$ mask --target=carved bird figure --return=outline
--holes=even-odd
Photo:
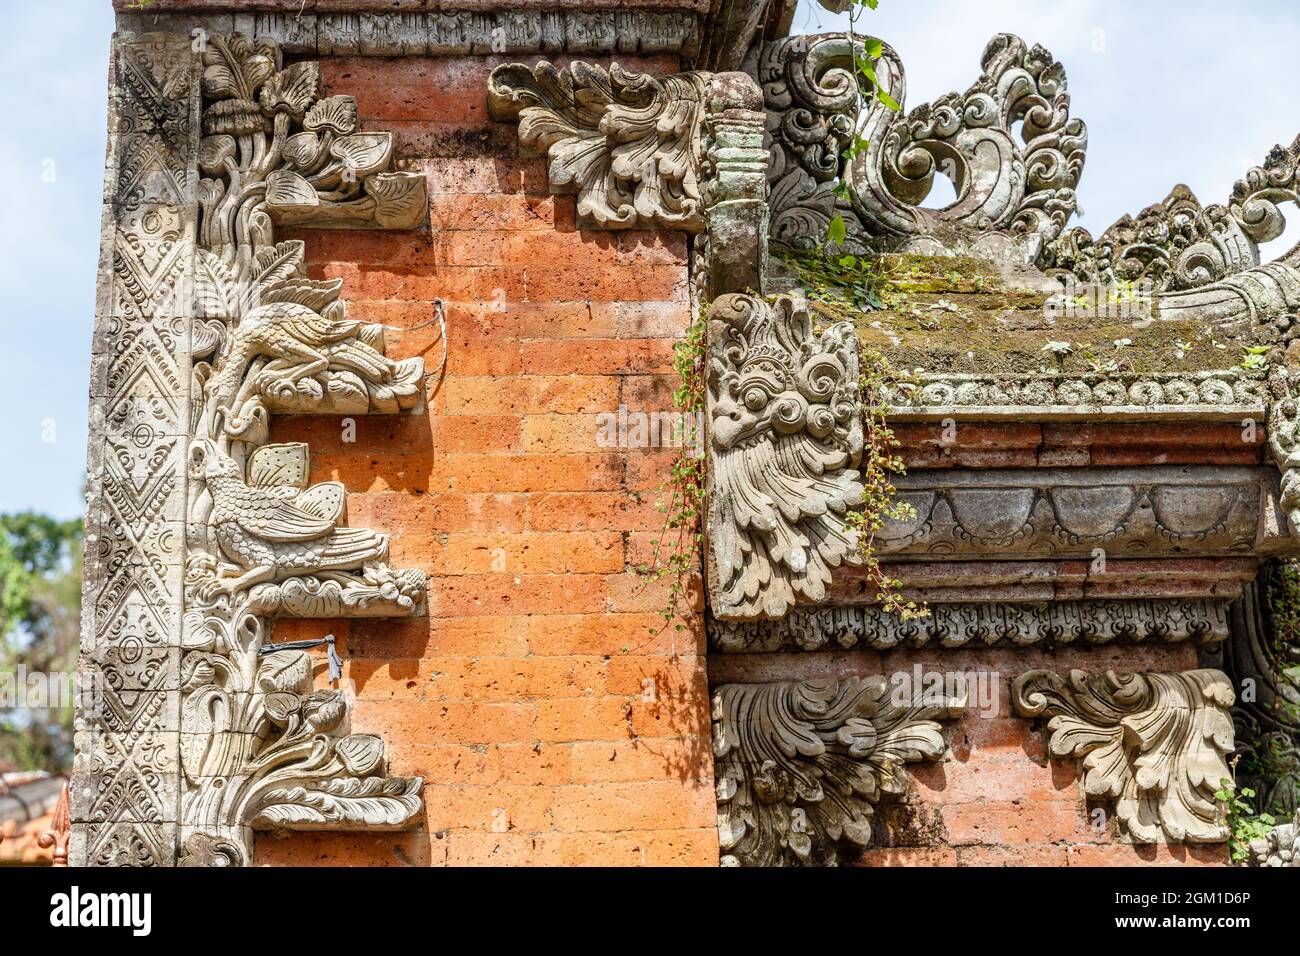
[[[305,574],[332,576],[334,572],[355,571],[370,562],[387,560],[389,537],[366,529],[338,528],[344,512],[345,493],[341,482],[326,482],[303,488],[291,484],[275,483],[273,470],[253,475],[253,484],[246,483],[239,464],[208,440],[195,445],[195,477],[203,479],[214,503],[208,520],[223,556],[233,564],[220,568],[217,586],[231,594],[264,582]]]
[[[291,302],[276,302],[253,309],[234,328],[225,359],[208,386],[209,396],[231,395],[228,411],[227,432],[238,435],[243,429],[239,416],[248,397],[259,389],[284,400],[298,395],[319,400],[323,391],[314,377],[331,366],[352,371],[368,382],[383,383],[392,380],[397,365],[359,338],[363,323],[336,315],[331,307],[323,315],[304,305]],[[269,360],[259,374],[245,376],[249,365],[259,357]]]

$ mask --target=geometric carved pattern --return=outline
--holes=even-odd
[[[72,862],[100,865],[169,865],[174,862],[177,825],[179,732],[177,675],[184,550],[185,430],[189,383],[188,309],[183,300],[193,262],[199,66],[187,36],[121,34],[114,40],[108,187],[103,241],[110,268],[101,272],[93,351],[86,543],[87,605],[80,668],[99,688],[102,707],[77,714],[77,755],[72,786]]]

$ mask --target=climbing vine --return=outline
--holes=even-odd
[[[661,536],[651,541],[653,550],[650,564],[637,567],[645,586],[661,581],[669,582],[666,602],[659,612],[663,624],[648,629],[654,636],[674,622],[676,631],[686,630],[683,620],[691,611],[690,597],[699,567],[698,559],[704,544],[702,517],[706,493],[707,471],[702,424],[705,402],[707,308],[701,308],[683,340],[674,344],[673,368],[678,380],[672,402],[681,415],[682,431],[680,444],[667,478],[661,487],[656,509],[665,516]]]
[[[1234,758],[1231,763],[1233,779],[1225,778],[1220,781],[1220,786],[1215,795],[1222,806],[1230,833],[1229,844],[1232,862],[1240,862],[1250,857],[1250,843],[1254,840],[1265,838],[1278,821],[1268,812],[1255,813],[1251,800],[1257,795],[1250,787],[1238,787],[1235,778],[1238,758]]]

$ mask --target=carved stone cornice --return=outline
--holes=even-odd
[[[1067,676],[1037,669],[1020,675],[1011,684],[1012,707],[1019,717],[1047,717],[1048,751],[1053,758],[1079,759],[1082,790],[1087,798],[1113,801],[1121,836],[1135,843],[1224,842],[1229,834],[1225,815],[1214,794],[1232,775],[1223,757],[1233,750],[1233,729],[1228,710],[1236,699],[1230,681],[1221,671],[1199,670],[1175,673],[1090,673],[1074,669]]]
[[[271,413],[398,412],[420,404],[424,372],[421,359],[393,361],[384,354],[383,328],[347,319],[339,282],[308,279],[302,242],[276,242],[275,223],[409,229],[426,215],[424,176],[392,171],[390,135],[358,131],[351,97],[320,97],[318,65],[302,61],[285,68],[274,43],[237,36],[120,35],[115,39],[114,138],[110,170],[111,271],[102,274],[92,387],[91,494],[87,517],[88,633],[82,642],[82,668],[113,691],[101,713],[79,712],[73,803],[73,857],[86,864],[247,864],[254,829],[404,827],[420,812],[420,780],[387,778],[381,739],[347,732],[347,701],[340,690],[315,689],[313,659],[303,647],[271,645],[274,617],[409,616],[424,613],[424,573],[389,568],[387,535],[347,526],[344,487],[335,481],[309,485],[307,446],[266,444]]]
[[[1175,419],[1235,421],[1264,419],[1269,392],[1262,373],[1234,370],[1187,373],[1121,373],[1069,375],[1019,374],[990,375],[926,373],[913,382],[886,388],[892,421],[979,420],[1105,420],[1109,421]]]
[[[197,29],[213,34],[241,33],[256,40],[269,40],[287,54],[311,56],[435,56],[556,54],[565,53],[586,55],[692,53],[700,38],[699,16],[692,11],[639,9],[529,10],[404,11],[400,12],[335,9],[327,11],[247,11],[238,0],[231,0],[223,11],[205,3],[202,11],[189,13],[152,10],[118,10],[118,30],[146,30],[190,34]]]
[[[799,601],[815,603],[823,598],[834,567],[856,559],[857,535],[846,520],[849,510],[863,503],[864,488],[855,469],[863,448],[863,431],[856,334],[846,322],[815,335],[807,309],[787,295],[770,304],[753,296],[733,294],[716,299],[709,308],[707,338],[706,445],[710,460],[706,532],[706,560],[712,611],[720,619],[780,618]]]
[[[905,792],[905,763],[939,759],[947,752],[938,720],[959,717],[966,701],[912,698],[900,699],[882,676],[752,684],[727,684],[714,689],[713,730],[720,847],[724,866],[834,865],[870,844],[875,804]]]
[[[873,606],[797,608],[782,619],[767,621],[724,621],[712,619],[708,622],[710,648],[716,652],[731,653],[935,647],[945,648],[1082,644],[1086,645],[1193,642],[1212,645],[1227,639],[1229,631],[1227,601],[1193,599],[1187,600],[1064,601],[1033,603],[930,604],[927,617],[906,620]]]
[[[970,471],[922,471],[896,478],[897,500],[910,505],[916,514],[908,520],[888,520],[874,539],[880,556],[948,559],[1072,557],[1091,559],[1097,546],[1124,557],[1254,554],[1261,532],[1261,507],[1273,494],[1272,473],[1263,467],[1185,466],[1175,469],[1154,466],[1143,468],[1099,468],[982,469]]]

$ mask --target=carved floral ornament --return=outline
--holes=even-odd
[[[1034,670],[1020,675],[1011,683],[1012,707],[1022,717],[1047,716],[1048,751],[1053,758],[1079,759],[1082,790],[1088,798],[1113,801],[1121,835],[1136,843],[1221,842],[1229,836],[1225,816],[1214,795],[1231,774],[1224,757],[1233,750],[1233,724],[1228,712],[1236,697],[1227,676],[1217,670],[1196,670],[1178,673],[1091,673],[1075,670],[1066,675]]]
[[[875,804],[902,795],[906,791],[905,763],[941,759],[947,750],[938,720],[959,717],[966,703],[964,699],[896,701],[883,677],[725,685],[716,689],[713,701],[713,728],[719,835],[723,866],[836,865],[844,854],[870,846]]]
[[[388,535],[347,526],[344,488],[339,482],[310,483],[307,445],[267,443],[270,415],[395,413],[420,407],[425,372],[421,358],[394,360],[386,355],[384,327],[348,318],[340,280],[314,280],[305,274],[303,242],[275,240],[276,223],[330,227],[413,228],[426,218],[425,176],[392,170],[392,134],[359,131],[353,98],[322,93],[317,63],[283,65],[276,44],[243,36],[210,36],[196,64],[186,36],[120,36],[117,73],[125,92],[115,106],[125,125],[134,109],[156,114],[180,80],[199,72],[201,130],[185,120],[184,101],[170,112],[171,182],[189,178],[195,243],[175,246],[189,281],[161,282],[117,250],[115,281],[137,327],[114,321],[97,331],[129,366],[108,375],[126,410],[176,406],[175,429],[155,436],[154,459],[167,462],[175,443],[184,448],[180,476],[183,547],[166,538],[167,553],[141,537],[139,562],[160,568],[177,553],[179,593],[171,597],[166,580],[153,587],[145,613],[165,637],[180,610],[170,652],[179,656],[173,683],[163,693],[122,693],[122,706],[88,743],[93,785],[76,815],[89,825],[89,863],[172,862],[179,843],[181,865],[249,864],[254,830],[407,827],[421,811],[420,780],[387,777],[382,739],[349,731],[347,697],[315,680],[316,661],[302,645],[272,643],[273,621],[279,617],[413,616],[425,613],[425,574],[388,566]],[[147,133],[121,140],[118,173],[150,186],[160,152]],[[183,317],[188,334],[175,334],[141,366],[135,337],[154,315]],[[121,522],[135,522],[134,490],[109,475],[102,494]],[[112,647],[122,629],[117,623],[95,641],[108,644],[94,661],[115,682],[119,659],[137,651]],[[145,727],[144,713],[180,743],[172,765],[142,773],[166,738]],[[165,381],[169,392],[150,406],[141,405],[130,383]],[[137,583],[112,579],[112,566],[101,572],[126,602],[136,601]],[[110,411],[105,426],[107,444],[134,420]],[[142,186],[129,202],[144,203]]]
[[[268,650],[272,617],[404,616],[423,613],[425,577],[418,571],[389,568],[387,535],[346,527],[345,490],[338,481],[310,485],[307,446],[265,444],[270,413],[390,413],[415,407],[422,397],[423,360],[392,361],[384,353],[384,328],[348,319],[339,280],[313,280],[304,275],[302,242],[275,242],[273,223],[410,228],[423,220],[426,206],[424,175],[391,171],[392,134],[358,132],[355,101],[345,96],[321,97],[318,65],[307,61],[281,69],[275,45],[237,35],[215,38],[203,56],[204,138],[200,147],[200,220],[192,397],[193,407],[182,667],[182,826],[188,830],[182,863],[247,863],[247,828],[402,827],[420,811],[420,781],[386,778],[382,740],[371,735],[346,734],[347,703],[340,690],[314,689],[312,659],[304,649]]]

